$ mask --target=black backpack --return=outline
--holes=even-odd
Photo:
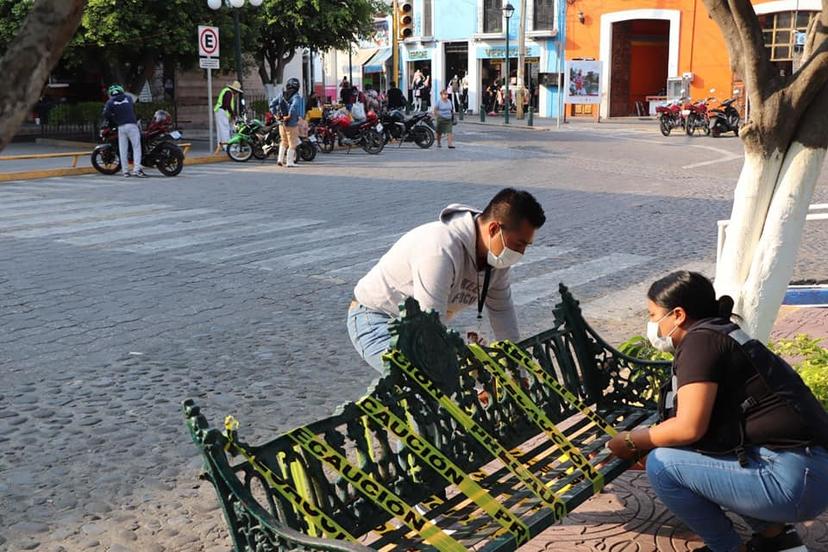
[[[744,467],[747,462],[745,447],[753,444],[747,441],[745,433],[745,420],[752,412],[772,403],[782,402],[796,413],[811,439],[797,444],[801,446],[822,446],[828,448],[828,414],[795,370],[783,359],[769,350],[763,343],[752,338],[737,325],[727,320],[715,318],[701,321],[691,328],[690,332],[711,331],[733,339],[752,364],[754,374],[746,383],[745,388],[752,387],[763,391],[741,397],[742,401],[734,410],[736,416],[732,421],[720,420],[726,427],[725,434],[720,445],[722,450],[704,451],[719,454],[735,452]],[[672,379],[662,385],[659,400],[659,412],[662,420],[675,416],[674,402],[677,385],[675,374]],[[762,383],[758,386],[749,385],[757,380]]]

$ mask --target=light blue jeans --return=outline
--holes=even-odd
[[[814,519],[828,508],[828,451],[821,447],[798,448],[785,451],[775,451],[762,447],[748,449],[749,465],[742,468],[735,456],[709,456],[684,448],[656,448],[647,457],[646,467],[650,482],[661,501],[715,552],[738,552],[741,540],[722,509],[739,514],[757,533],[776,523],[790,523]]]
[[[388,327],[388,322],[393,318],[385,313],[369,309],[362,305],[356,305],[348,310],[347,325],[350,338],[355,348],[360,355],[369,365],[380,373],[384,373],[382,355],[391,344],[391,337]]]

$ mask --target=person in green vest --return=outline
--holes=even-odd
[[[214,107],[218,149],[222,148],[230,139],[232,126],[232,120],[238,115],[239,97],[242,92],[241,85],[238,80],[228,84],[220,91]]]

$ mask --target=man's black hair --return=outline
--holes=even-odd
[[[527,191],[505,188],[494,196],[482,213],[482,217],[487,220],[492,219],[497,220],[510,227],[516,227],[520,225],[521,221],[525,220],[534,228],[540,228],[545,223],[546,219],[543,209],[534,197]]]

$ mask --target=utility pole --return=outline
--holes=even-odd
[[[526,93],[525,84],[525,65],[526,33],[527,0],[520,0],[520,16],[518,46],[518,59],[516,100],[517,104],[516,109],[517,119],[524,119],[524,98]]]
[[[392,73],[392,79],[397,87],[402,88],[399,83],[399,38],[398,15],[398,5],[397,0],[393,0],[392,3],[391,32],[392,62],[393,66]]]

